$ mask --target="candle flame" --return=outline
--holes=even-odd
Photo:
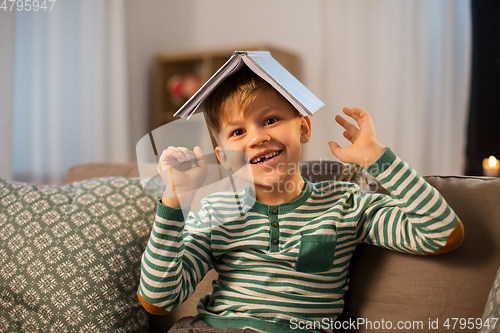
[[[488,163],[490,167],[494,167],[496,166],[498,162],[497,160],[494,156],[490,156],[488,160]]]

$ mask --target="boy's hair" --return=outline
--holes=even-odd
[[[246,66],[245,66],[237,72],[229,77],[224,81],[206,99],[204,113],[207,124],[214,132],[219,133],[221,129],[221,123],[224,118],[227,117],[230,111],[229,105],[234,102],[240,107],[245,115],[249,107],[253,102],[262,90],[271,87],[267,82],[256,74]]]

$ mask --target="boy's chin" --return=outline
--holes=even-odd
[[[273,177],[271,176],[267,176],[260,179],[258,178],[254,178],[254,183],[256,187],[265,188],[272,191],[273,190],[285,191],[292,188],[296,185],[294,181],[291,179],[283,177],[277,176]]]
[[[262,181],[254,180],[254,183],[256,187],[261,188],[271,188],[271,189],[275,187],[278,183],[279,182]]]

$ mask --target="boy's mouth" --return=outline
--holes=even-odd
[[[252,164],[261,164],[266,162],[281,154],[282,150],[277,150],[279,151],[275,151],[264,154],[252,159],[250,162]]]

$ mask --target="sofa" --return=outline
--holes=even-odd
[[[0,332],[43,331],[43,325],[60,325],[62,332],[167,332],[170,326],[181,317],[195,315],[198,299],[210,291],[212,282],[218,275],[212,269],[198,286],[194,294],[183,304],[166,316],[147,315],[134,298],[138,280],[140,256],[138,248],[144,248],[154,215],[155,200],[138,191],[138,170],[136,164],[106,164],[92,163],[73,167],[67,172],[66,185],[59,187],[38,187],[6,182],[0,184],[0,227],[4,236],[0,248],[0,265],[11,265],[9,269],[0,268],[0,297]],[[462,221],[466,236],[460,247],[449,253],[433,256],[416,256],[394,252],[363,244],[356,249],[351,263],[350,286],[345,298],[344,312],[337,322],[346,332],[379,332],[394,329],[404,332],[476,332],[483,326],[480,322],[500,264],[500,185],[500,178],[456,176],[425,176],[426,180],[440,192]],[[68,219],[75,222],[75,215],[83,215],[78,209],[93,206],[92,210],[77,219],[85,232],[75,238],[81,238],[80,243],[73,238],[71,242],[55,239],[53,229],[56,224],[51,221],[50,205],[40,215],[30,214],[23,216],[25,208],[39,204],[46,193],[68,193],[67,198],[76,198],[71,209],[66,207]],[[313,181],[332,179],[359,183],[363,191],[385,193],[384,189],[359,167],[326,161],[314,161],[301,164],[303,175]],[[40,288],[45,285],[37,281],[37,288],[30,288],[30,278],[38,273],[29,262],[37,262],[41,275],[47,274],[61,280],[56,285],[65,285],[85,276],[88,270],[94,272],[87,280],[106,291],[103,295],[85,285],[56,294]],[[43,262],[52,257],[33,254],[39,247],[45,255],[48,251],[39,240],[30,250],[26,245],[45,232],[47,243],[58,244],[63,256],[67,253],[67,265]],[[80,266],[81,262],[71,263],[71,258],[81,255],[87,245],[100,269]],[[110,259],[99,258],[107,249],[100,248],[96,251],[97,244],[104,244],[101,239],[115,241]],[[87,312],[88,321],[75,319],[82,311]],[[101,227],[99,216],[106,216],[107,225]],[[73,295],[77,302],[72,299],[63,297],[64,293]],[[26,231],[30,223],[37,232]],[[95,278],[96,271],[104,280]],[[122,228],[131,232],[119,233]],[[108,297],[112,289],[114,297]],[[41,222],[32,222],[39,217]]]

